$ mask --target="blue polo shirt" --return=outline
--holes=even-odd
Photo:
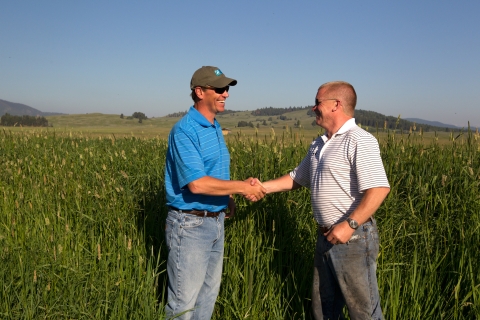
[[[184,210],[205,210],[215,212],[225,209],[228,204],[229,196],[214,196],[190,193],[187,184],[205,176],[226,180],[230,180],[230,156],[224,140],[221,128],[215,118],[213,125],[192,106],[184,117],[175,124],[169,135],[165,172],[165,184],[167,200],[167,205]]]

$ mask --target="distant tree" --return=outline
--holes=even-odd
[[[123,112],[120,116],[121,119],[125,118],[124,117]]]
[[[237,125],[237,127],[247,127],[249,124],[245,121],[239,121]]]
[[[146,115],[144,113],[140,112],[134,112],[132,115],[133,118],[140,119],[147,119]]]
[[[309,107],[297,107],[281,108],[274,108],[270,106],[271,107],[266,108],[258,109],[251,112],[252,115],[257,116],[275,116],[289,112],[291,112],[299,110],[311,108]]]
[[[187,111],[182,111],[184,112],[178,112],[169,114],[165,117],[183,117],[186,113],[187,115]]]

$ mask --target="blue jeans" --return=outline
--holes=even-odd
[[[314,262],[314,273],[312,299],[315,319],[328,319],[332,320],[343,319],[342,309],[346,305],[351,319],[383,319],[376,275],[376,261],[379,250],[379,239],[376,224],[374,220],[365,223],[358,228],[351,237],[350,241],[344,244],[332,245],[320,231],[318,234]]]
[[[166,222],[166,242],[168,249],[167,271],[168,275],[168,298],[166,308],[167,318],[175,317],[175,319],[211,319],[216,299],[219,291],[222,271],[224,244],[224,219],[225,215],[222,211],[218,217],[200,217],[173,210],[169,210]]]

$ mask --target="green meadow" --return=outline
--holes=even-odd
[[[47,117],[53,128],[3,128],[0,132],[0,319],[164,319],[166,275],[165,268],[164,222],[167,211],[163,181],[167,133],[178,118],[155,118],[142,121],[123,119],[116,115],[91,114]],[[391,186],[391,192],[376,214],[381,240],[377,271],[385,319],[480,319],[480,183],[480,134],[468,130],[460,134],[385,131],[377,128],[373,133],[379,140],[382,156]],[[237,215],[226,222],[225,257],[221,290],[214,312],[214,319],[310,319],[310,297],[316,227],[312,215],[308,189],[300,189],[293,192],[269,195],[255,204],[236,196]],[[251,176],[266,180],[278,177],[290,171],[302,160],[311,141],[323,131],[301,119],[302,127],[296,128],[293,123],[255,128],[235,128],[240,118],[251,119],[249,115],[227,115],[218,117],[222,127],[232,129],[226,138],[231,155],[231,179],[244,179]]]

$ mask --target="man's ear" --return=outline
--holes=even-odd
[[[332,107],[332,112],[335,112],[338,108],[338,103],[339,102],[335,101],[335,104],[333,108]]]
[[[335,111],[341,106],[341,102],[338,100],[336,100],[335,103]]]
[[[203,98],[204,91],[203,91],[201,87],[195,87],[195,89],[194,89],[197,96],[197,97],[202,98]]]

